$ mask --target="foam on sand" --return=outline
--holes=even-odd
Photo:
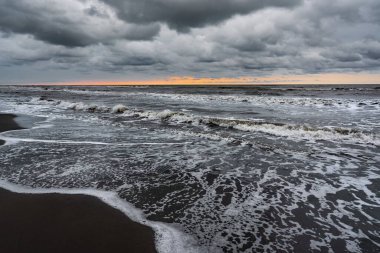
[[[68,194],[79,194],[92,196],[96,197],[105,203],[121,211],[132,220],[141,224],[149,226],[155,231],[155,241],[158,252],[172,253],[181,252],[202,252],[202,250],[196,246],[194,240],[177,229],[167,224],[159,222],[155,222],[145,219],[143,213],[127,202],[118,197],[117,193],[91,189],[57,189],[51,188],[47,189],[33,188],[17,185],[4,180],[0,180],[0,187],[16,193],[39,194],[49,193]]]

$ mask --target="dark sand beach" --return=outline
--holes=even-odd
[[[16,116],[12,114],[0,114],[0,132],[2,132],[11,130],[24,129],[18,125],[14,120],[14,119]]]
[[[0,114],[0,132],[8,131],[13,130],[24,129],[21,127],[13,120],[16,116],[12,114]],[[2,145],[5,143],[3,139],[2,141],[0,138],[0,145]]]
[[[64,252],[77,253],[92,252],[155,252],[154,239],[154,234],[151,228],[132,221],[120,211],[107,205],[95,197],[83,195],[49,194],[24,194],[14,193],[0,188],[0,252],[14,253],[29,252]],[[14,115],[0,114],[0,132],[21,128],[13,121]]]

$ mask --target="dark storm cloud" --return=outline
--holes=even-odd
[[[363,53],[362,54],[370,59],[375,60],[380,60],[380,42],[376,45],[378,46],[375,46],[363,49]]]
[[[339,45],[335,45],[334,47],[328,47],[324,48],[320,55],[329,61],[330,67],[335,65],[348,67],[352,66],[353,68],[362,67],[366,68],[366,66],[370,68],[376,66],[380,66],[380,40],[372,39],[364,39],[353,42],[355,43],[343,43]]]
[[[146,40],[150,40],[154,38],[158,33],[160,29],[160,28],[159,24],[155,23],[154,24],[140,25],[134,25],[129,28],[127,33],[126,34],[125,39],[130,40],[138,40],[136,41],[142,40],[140,41]]]
[[[211,74],[215,76],[262,75],[297,73],[312,73],[350,71],[380,71],[380,5],[378,0],[276,0],[262,1],[248,0],[111,0],[0,0],[0,66],[27,66],[46,69],[54,68],[67,69],[70,74],[78,70],[89,73],[96,71],[125,74],[129,77],[131,73],[143,72],[144,78],[150,76]]]
[[[133,57],[115,58],[112,62],[111,61],[112,65],[119,66],[150,66],[155,64],[158,63],[154,58],[149,57],[135,56],[131,56]]]
[[[113,20],[107,12],[101,10],[94,5],[86,7],[86,1],[77,1],[73,0],[62,2],[56,1],[48,2],[44,1],[10,0],[0,0],[0,29],[7,32],[30,34],[36,38],[54,44],[72,47],[80,46],[81,47],[101,42],[107,42],[113,39],[148,40],[153,38],[159,31],[159,24],[138,25],[126,24],[119,20]]]
[[[51,23],[44,13],[52,14],[49,9],[45,8],[43,9],[33,8],[33,4],[28,4],[23,1],[1,0],[0,3],[1,6],[0,11],[0,26],[4,31],[9,32],[33,34],[36,38],[50,42],[54,44],[58,44],[70,46],[83,46],[92,42],[92,38],[85,34],[81,34],[78,30],[70,28],[73,24],[68,18],[62,17]]]
[[[139,1],[133,0],[102,0],[106,3],[115,7],[120,17],[130,22],[139,23],[164,22],[174,29],[181,31],[187,31],[193,27],[202,27],[209,24],[213,24],[227,19],[237,14],[247,14],[253,11],[269,7],[292,7],[301,3],[301,0],[240,0],[156,0],[143,0]]]

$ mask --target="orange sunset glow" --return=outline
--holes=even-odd
[[[329,73],[327,74],[290,75],[288,75],[261,77],[248,77],[226,78],[211,78],[203,77],[199,78],[190,76],[176,76],[160,79],[142,80],[110,81],[102,80],[104,81],[89,80],[65,82],[55,82],[35,83],[32,85],[70,85],[74,86],[89,85],[99,86],[104,85],[114,86],[131,85],[282,85],[303,85],[308,84],[325,85],[332,84],[330,85],[349,84],[376,84],[380,83],[380,74],[344,73]]]

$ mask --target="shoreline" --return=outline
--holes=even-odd
[[[117,252],[157,252],[155,245],[155,236],[152,228],[133,221],[123,212],[111,206],[94,196],[82,194],[46,193],[17,193],[0,186],[0,251],[9,253],[38,252],[42,253],[46,252],[66,252],[77,253],[90,252],[94,253]],[[0,132],[22,129],[14,120],[17,115],[0,113]],[[6,143],[0,139],[0,145]]]
[[[13,114],[6,114],[0,113],[0,133],[13,130],[19,130],[24,129],[24,128],[18,125],[14,120],[17,116]],[[0,146],[5,144],[5,141],[1,139],[1,135],[0,137]]]
[[[52,252],[70,252],[74,253],[87,252],[99,253],[108,252],[156,252],[154,241],[154,232],[150,227],[142,225],[129,219],[124,213],[108,205],[94,196],[79,194],[47,193],[16,193],[0,186],[0,237],[2,242],[0,246],[1,251],[12,253],[33,252],[47,253]]]
[[[0,114],[0,133],[3,132],[14,130],[18,130],[25,129],[17,124],[14,120],[17,116],[13,114],[1,113]]]

